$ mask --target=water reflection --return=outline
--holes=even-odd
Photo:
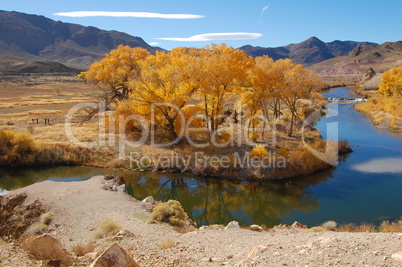
[[[87,179],[96,174],[104,173],[105,171],[101,169],[90,167],[69,167],[65,166],[39,167],[4,167],[0,167],[0,189],[7,190],[9,191],[23,187],[39,182],[47,180],[68,181],[72,181],[83,180]]]
[[[128,181],[127,187],[128,193],[139,199],[152,195],[158,200],[165,201],[172,199],[179,200],[191,218],[201,225],[214,224],[225,224],[234,219],[244,225],[257,224],[263,224],[270,227],[281,223],[283,218],[295,210],[305,212],[315,211],[319,206],[318,198],[311,194],[310,188],[332,177],[333,168],[307,177],[301,177],[297,179],[266,182],[248,182],[236,183],[222,180],[218,181],[210,179],[195,179],[182,174],[166,174],[162,176],[156,173],[134,173],[130,175],[126,173],[121,173]]]
[[[356,170],[361,172],[372,173],[402,173],[402,158],[382,158],[378,159],[375,159],[361,163],[351,166],[351,169]]]

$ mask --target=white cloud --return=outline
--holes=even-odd
[[[372,173],[402,173],[402,158],[380,158],[382,159],[377,159],[358,164],[355,165],[351,167],[353,169],[361,172]]]
[[[63,12],[55,13],[53,14],[58,16],[73,17],[95,17],[99,16],[110,17],[127,17],[148,18],[152,18],[175,19],[194,19],[201,18],[205,17],[201,15],[187,14],[166,14],[146,12],[120,12],[100,11],[75,11],[71,12]]]
[[[160,43],[156,42],[152,42],[150,43],[149,44],[149,45],[154,46],[158,45]]]
[[[249,33],[239,32],[236,32],[232,33],[209,33],[197,35],[192,36],[183,38],[170,37],[162,38],[155,38],[158,39],[172,41],[203,41],[224,40],[239,40],[254,39],[258,38],[262,36],[262,34],[258,33]]]
[[[262,17],[265,12],[270,6],[271,5],[266,5],[268,6],[263,7],[261,11],[259,22],[260,24],[262,21]]]

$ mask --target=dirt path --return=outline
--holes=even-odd
[[[96,251],[101,251],[117,241],[141,266],[325,266],[402,266],[402,262],[396,261],[390,257],[395,252],[402,251],[402,234],[398,233],[357,233],[321,232],[309,232],[303,229],[295,229],[273,230],[266,232],[256,232],[244,229],[215,230],[207,229],[181,234],[175,231],[168,224],[147,224],[150,220],[150,214],[142,209],[141,202],[124,193],[109,191],[102,188],[104,180],[102,176],[96,176],[87,181],[66,183],[49,181],[39,183],[14,191],[9,194],[17,194],[21,192],[27,192],[26,204],[39,198],[49,210],[53,219],[49,227],[48,231],[63,242],[64,246],[68,249],[75,244],[95,240],[97,245]],[[135,234],[135,237],[128,237],[118,241],[108,239],[94,240],[94,231],[105,219],[112,219],[125,229]],[[175,242],[175,246],[167,249],[162,249],[160,245],[170,239]],[[8,256],[6,266],[21,266],[16,256],[14,263]],[[0,244],[0,255],[4,254],[6,250],[4,246]],[[24,260],[25,254],[21,254]],[[38,263],[32,262],[32,266]]]

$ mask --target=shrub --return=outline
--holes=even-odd
[[[93,242],[89,242],[84,244],[79,243],[72,246],[71,249],[73,253],[77,256],[84,256],[85,254],[93,252],[95,250],[95,246]]]
[[[184,226],[188,217],[187,213],[184,210],[182,206],[178,201],[174,200],[170,200],[168,201],[159,203],[154,209],[151,215],[152,219],[162,222],[164,222],[168,223],[173,226],[177,226],[182,227]]]
[[[122,226],[110,219],[107,220],[102,222],[101,222],[98,228],[94,231],[95,238],[103,238],[109,236],[115,235],[116,234],[121,230]]]
[[[337,223],[334,221],[328,221],[324,223],[321,226],[326,228],[330,230],[335,230],[337,226]]]
[[[393,222],[391,223],[388,221],[383,221],[380,226],[379,228],[380,232],[390,233],[391,232],[402,232],[402,219],[397,222]]]
[[[63,247],[60,241],[48,235],[43,235],[45,236],[27,238],[22,244],[22,247],[27,251],[33,254],[36,259],[45,260],[60,260],[62,264],[68,266],[72,265],[73,259]]]
[[[269,153],[266,148],[266,147],[262,145],[258,145],[253,148],[249,156],[251,158],[255,157],[262,158],[266,157],[270,154]]]
[[[48,213],[43,213],[45,214],[42,214],[40,218],[41,224],[45,225],[49,225],[52,219],[52,214]]]

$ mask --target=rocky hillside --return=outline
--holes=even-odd
[[[16,75],[28,73],[65,73],[78,74],[80,71],[77,69],[71,68],[57,62],[47,61],[38,61],[26,59],[8,55],[0,54],[0,75]]]
[[[364,74],[371,68],[377,73],[381,73],[397,66],[402,65],[402,41],[397,42],[389,42],[378,45],[373,45],[361,46],[354,48],[351,52],[346,55],[330,59],[314,65],[310,67],[322,75],[355,75]]]
[[[300,43],[287,45],[287,46],[272,48],[256,47],[249,45],[238,48],[244,50],[247,54],[255,57],[260,56],[267,55],[275,59],[289,58],[298,64],[302,64],[307,66],[321,62],[338,56],[342,56],[347,54],[355,48],[359,46],[376,45],[376,43],[347,41],[335,41],[328,43],[322,41],[315,37],[312,37]]]
[[[75,67],[86,68],[94,61],[103,57],[103,55],[120,44],[129,45],[135,47],[143,47],[151,52],[155,52],[155,48],[147,44],[144,40],[139,37],[135,37],[118,31],[106,31],[93,27],[89,27],[52,20],[43,16],[31,15],[23,13],[3,11],[0,10],[0,54],[7,54],[28,59],[57,61],[64,64]]]

